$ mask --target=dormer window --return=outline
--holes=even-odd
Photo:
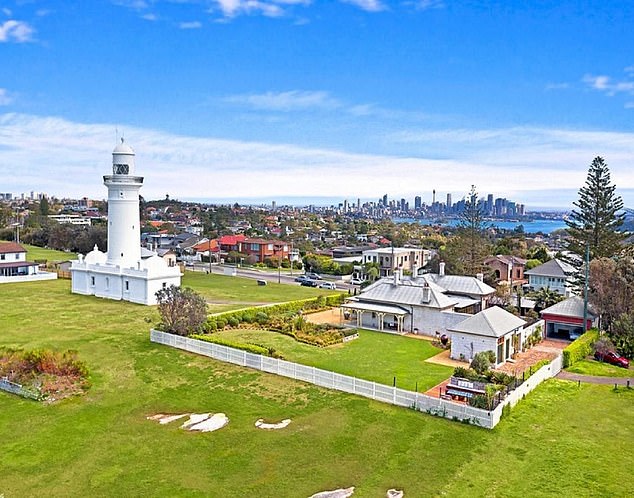
[[[114,174],[123,175],[128,175],[129,173],[129,165],[127,164],[114,164],[113,167],[113,172]]]

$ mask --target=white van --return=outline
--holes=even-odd
[[[321,282],[318,287],[324,289],[336,290],[337,289],[335,283],[331,282]]]

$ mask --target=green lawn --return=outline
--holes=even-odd
[[[490,431],[223,363],[148,342],[148,328],[158,317],[154,308],[70,294],[67,280],[0,285],[0,345],[31,348],[35,347],[74,348],[90,366],[92,387],[86,395],[47,406],[0,392],[0,497],[139,496],[307,497],[316,492],[343,486],[356,486],[355,497],[384,497],[388,487],[404,488],[406,497],[448,496],[454,497],[629,496],[634,494],[632,443],[634,436],[634,390],[613,391],[611,387],[550,380],[527,397],[495,430]],[[163,427],[144,418],[158,412],[191,412],[225,412],[231,421],[227,427],[208,435],[181,432],[175,423]],[[289,417],[293,422],[283,431],[260,431],[252,425],[261,416],[273,421]]]
[[[22,243],[21,244],[27,251],[27,255],[26,257],[28,261],[36,261],[47,260],[48,262],[65,261],[71,260],[77,257],[75,253],[66,252],[43,248]]]
[[[213,274],[208,274],[200,272],[185,271],[182,281],[183,286],[190,287],[200,293],[210,302],[222,304],[231,304],[235,308],[245,307],[251,305],[265,304],[278,302],[282,302],[334,294],[336,291],[299,286],[299,284],[294,285],[273,283],[269,282],[266,286],[259,286],[254,279]]]
[[[251,342],[273,347],[283,355],[284,359],[364,379],[382,383],[391,386],[396,376],[396,386],[413,391],[418,387],[419,392],[427,390],[450,376],[454,368],[428,363],[424,360],[442,351],[434,346],[428,341],[364,330],[359,331],[360,337],[348,343],[324,348],[318,348],[298,342],[287,336],[278,333],[256,330],[229,330],[216,333],[217,336],[241,342]]]
[[[630,369],[626,369],[613,365],[601,362],[591,359],[585,359],[587,360],[582,360],[575,363],[570,367],[565,370],[572,373],[596,376],[616,377],[629,378],[634,378],[634,370],[631,366]]]

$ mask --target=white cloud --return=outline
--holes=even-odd
[[[224,99],[225,102],[247,106],[259,110],[282,111],[286,112],[291,111],[317,109],[334,109],[343,105],[326,91],[305,91],[295,90],[285,92],[267,92],[263,94],[246,94],[229,96]]]
[[[9,94],[6,89],[2,88],[0,88],[0,106],[5,106],[10,105],[13,101],[13,99]]]
[[[587,84],[591,88],[601,92],[608,96],[614,96],[620,93],[630,94],[634,95],[634,81],[614,81],[611,77],[604,75],[595,76],[588,74],[583,77],[582,81]]]
[[[13,42],[22,43],[32,41],[35,31],[27,22],[12,20],[8,20],[1,24],[0,25],[0,42]]]
[[[156,21],[158,20],[158,16],[156,14],[152,13],[147,13],[142,15],[141,14],[141,18],[148,21]]]
[[[224,16],[228,18],[232,18],[242,14],[261,14],[268,17],[279,17],[285,14],[285,9],[281,6],[291,5],[297,3],[303,3],[305,2],[281,1],[272,0],[270,1],[248,0],[215,0],[215,2]]]
[[[634,109],[634,102],[626,102],[624,106],[627,109]]]
[[[182,22],[178,25],[180,29],[198,29],[202,27],[202,23],[198,21],[193,21],[189,22]]]
[[[387,7],[379,0],[339,0],[341,1],[355,6],[363,10],[370,12],[376,12],[386,10]]]
[[[552,90],[561,90],[570,88],[570,84],[568,83],[548,83],[545,88],[545,89],[549,91]]]
[[[413,2],[414,6],[417,10],[425,10],[440,9],[445,7],[445,3],[441,0],[418,0]]]
[[[483,130],[442,130],[403,134],[400,139],[421,143],[424,150],[444,146],[448,152],[443,159],[352,153],[282,144],[274,144],[182,136],[156,130],[124,126],[126,139],[137,151],[137,173],[146,177],[142,193],[147,198],[163,198],[166,192],[175,198],[277,198],[292,196],[312,197],[316,196],[376,198],[380,193],[409,197],[434,189],[446,192],[466,192],[472,183],[480,190],[509,197],[511,190],[518,201],[525,201],[555,187],[575,191],[584,183],[589,163],[597,155],[603,155],[608,163],[618,192],[634,189],[634,134],[522,128]],[[0,115],[0,174],[4,179],[3,188],[14,193],[35,190],[61,196],[104,198],[105,193],[100,177],[110,169],[110,154],[114,144],[115,124],[82,124],[58,118],[15,114]],[[552,205],[570,205],[551,191]],[[8,165],[21,164],[20,175],[10,174]],[[633,194],[625,203],[634,206]]]

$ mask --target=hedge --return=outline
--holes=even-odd
[[[273,348],[265,347],[257,344],[247,343],[241,343],[230,341],[212,336],[208,335],[193,334],[189,336],[190,338],[233,348],[246,351],[250,353],[266,356],[276,357],[280,357]]]
[[[576,362],[583,359],[592,354],[592,346],[599,336],[599,331],[596,329],[590,329],[576,340],[574,341],[563,350],[563,364],[564,368],[570,367]]]

